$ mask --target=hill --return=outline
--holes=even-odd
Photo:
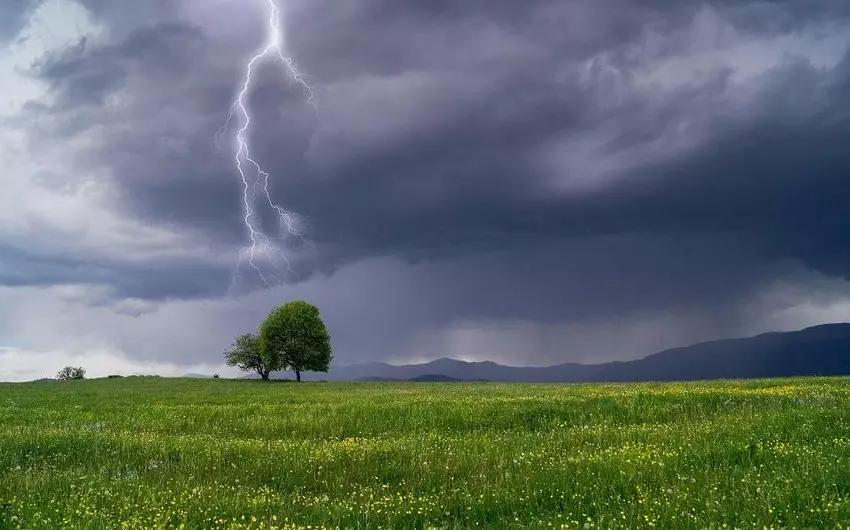
[[[576,363],[568,363],[547,367],[518,367],[501,365],[493,362],[468,362],[445,358],[422,364],[398,365],[376,362],[334,367],[329,374],[311,374],[313,379],[344,381],[364,380],[375,381],[400,381],[440,377],[448,380],[510,382],[626,382],[757,378],[818,375],[850,375],[850,324],[828,324],[790,332],[773,332],[749,338],[721,340],[666,350],[638,360],[587,365]]]

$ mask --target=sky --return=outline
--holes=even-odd
[[[258,258],[259,265],[282,281],[267,288],[244,262],[235,270],[248,237],[231,143],[215,141],[239,89],[246,61],[264,42],[269,10],[266,0],[5,0],[0,9],[0,380],[18,381],[50,376],[67,364],[83,365],[93,377],[117,373],[236,373],[223,366],[223,352],[239,333],[254,331],[273,307],[300,298],[318,305],[331,333],[336,365],[367,361],[420,362],[443,357],[535,366],[638,358],[672,346],[850,320],[850,4],[844,0],[430,0],[280,0],[283,49],[314,90],[317,112],[307,103],[304,90],[271,62],[258,67],[250,95],[252,152],[269,173],[271,198],[296,216],[303,238],[275,239],[289,266]],[[278,235],[273,217],[262,208],[258,221],[272,237]]]

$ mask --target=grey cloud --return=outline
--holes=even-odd
[[[124,73],[113,64],[104,63],[96,54],[92,57],[87,56],[87,39],[82,39],[77,46],[67,51],[63,56],[52,58],[40,67],[40,75],[45,78],[53,79],[53,89],[61,92],[68,101],[73,101],[74,108],[84,105],[103,105],[106,96],[113,91],[122,87]]]
[[[0,44],[6,43],[9,39],[13,39],[24,25],[29,14],[32,9],[36,4],[36,0],[7,0],[0,5]]]

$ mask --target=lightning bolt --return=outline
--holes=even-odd
[[[273,61],[282,67],[288,78],[302,88],[312,109],[318,113],[313,89],[297,68],[292,58],[285,55],[283,37],[280,20],[280,10],[275,0],[267,0],[269,9],[266,42],[245,64],[241,86],[230,108],[228,119],[216,134],[216,144],[220,146],[221,139],[235,119],[241,124],[236,132],[233,153],[234,164],[242,184],[243,220],[247,230],[248,242],[240,251],[232,277],[231,292],[235,286],[237,274],[245,260],[265,285],[269,288],[282,282],[273,274],[265,272],[257,262],[258,254],[263,253],[271,263],[278,258],[284,263],[288,272],[292,272],[288,261],[281,248],[262,230],[255,205],[259,186],[262,194],[262,200],[277,216],[280,236],[284,233],[303,239],[296,225],[296,216],[273,201],[270,191],[270,175],[251,154],[251,142],[252,118],[248,101],[257,67],[263,62]]]

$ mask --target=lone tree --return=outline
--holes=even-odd
[[[62,381],[79,380],[85,379],[86,370],[81,367],[77,367],[67,366],[58,372],[56,378]]]
[[[241,335],[235,340],[230,349],[224,352],[226,359],[226,364],[230,366],[237,366],[244,371],[249,372],[253,371],[260,375],[263,380],[268,380],[269,376],[272,371],[280,370],[284,367],[281,357],[273,351],[264,351],[260,346],[259,336],[249,333]]]
[[[271,357],[281,359],[283,366],[294,371],[297,381],[301,381],[301,371],[325,372],[329,370],[332,357],[330,336],[317,307],[305,301],[293,301],[274,309],[260,327],[260,337],[261,349]]]

